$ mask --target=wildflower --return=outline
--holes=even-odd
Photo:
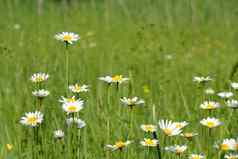
[[[42,89],[41,90],[37,90],[32,92],[33,95],[39,98],[43,98],[48,96],[50,93],[49,91]]]
[[[233,89],[236,90],[238,89],[238,83],[233,82],[230,84]]]
[[[157,131],[157,126],[153,125],[141,125],[141,129],[146,132],[149,133],[147,132],[152,133]]]
[[[176,124],[171,121],[165,120],[167,121],[161,120],[159,122],[159,126],[165,134],[165,135],[169,136],[173,136],[178,135],[183,131],[181,129],[176,127]]]
[[[143,88],[144,93],[146,94],[150,93],[150,89],[149,89],[148,85],[144,85]]]
[[[221,123],[220,120],[215,118],[212,118],[208,117],[207,119],[203,119],[199,122],[204,126],[205,126],[209,128],[214,128],[219,126],[222,125],[222,121]]]
[[[206,83],[213,80],[211,79],[213,78],[208,77],[210,76],[205,77],[201,77],[195,76],[193,79],[193,81],[199,83],[199,84],[202,83]]]
[[[226,159],[238,159],[238,154],[227,154],[223,157]]]
[[[176,126],[176,128],[181,129],[188,125],[189,123],[185,121],[181,122],[174,122],[174,123]]]
[[[110,76],[107,76],[103,77],[99,77],[98,79],[103,81],[109,84],[110,84],[114,81],[112,81],[112,77]]]
[[[124,105],[129,107],[132,108],[132,107],[137,105],[141,105],[145,103],[144,100],[137,98],[139,97],[128,98],[124,97],[119,100],[124,104]]]
[[[79,112],[82,108],[83,110],[83,106],[84,102],[82,100],[74,98],[76,97],[74,96],[69,98],[61,97],[61,99],[59,101],[63,103],[62,107],[64,111],[68,113],[68,114],[71,113],[75,113]]]
[[[81,85],[81,86],[78,84],[74,84],[76,85],[71,85],[69,86],[69,90],[73,92],[74,93],[88,92],[89,91],[88,86],[89,85]]]
[[[231,92],[221,92],[217,94],[220,98],[226,99],[231,98],[234,94]]]
[[[205,90],[205,94],[210,95],[214,94],[215,92],[212,88],[208,88],[206,89]]]
[[[206,157],[202,154],[191,154],[189,157],[189,159],[204,159]]]
[[[71,124],[76,124],[77,128],[81,129],[82,128],[86,126],[86,123],[82,120],[78,118],[74,117],[76,118],[71,118],[73,117],[66,119],[66,122],[68,126],[73,125]]]
[[[116,76],[112,76],[112,82],[114,82],[118,84],[120,84],[129,80],[129,78],[126,78],[121,75],[114,75]]]
[[[233,99],[231,99],[226,102],[226,103],[229,108],[236,109],[238,108],[238,101]]]
[[[20,123],[27,126],[35,127],[41,124],[43,120],[43,114],[40,112],[36,111],[34,112],[30,112],[26,113],[24,117],[21,118]]]
[[[189,140],[192,140],[193,137],[198,135],[198,133],[182,133],[181,136]]]
[[[181,155],[182,154],[187,150],[187,146],[185,145],[175,145],[173,146],[165,147],[165,150],[172,152],[173,152],[177,155]]]
[[[60,33],[57,33],[55,36],[55,37],[57,40],[65,42],[67,45],[70,44],[72,44],[80,39],[79,35],[71,32],[64,32]]]
[[[220,107],[220,104],[218,102],[210,101],[206,101],[200,105],[201,110],[202,109],[211,110],[216,109]]]
[[[44,73],[39,72],[41,73],[36,73],[31,76],[31,81],[34,83],[40,83],[48,80],[49,76],[48,74]]]
[[[57,139],[62,139],[64,136],[64,132],[61,130],[58,130],[54,131],[54,138]]]
[[[225,151],[236,150],[236,144],[237,146],[236,140],[231,138],[232,139],[224,139],[222,143],[218,146],[220,149],[220,150]]]
[[[151,147],[156,147],[158,143],[158,140],[154,139],[144,138],[144,140],[140,142],[142,144],[140,145]]]
[[[7,151],[11,151],[13,149],[13,145],[11,144],[6,144],[6,147]]]
[[[118,150],[122,151],[125,147],[126,148],[130,143],[131,145],[132,141],[128,141],[130,140],[123,142],[125,141],[118,140],[120,141],[118,141],[113,145],[107,145],[105,146],[113,151]]]

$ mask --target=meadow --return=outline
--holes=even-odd
[[[72,1],[71,5],[67,6],[55,0],[44,2],[42,14],[38,15],[36,2],[25,0],[0,0],[0,74],[0,122],[0,159],[139,159],[151,158],[156,159],[203,159],[233,159],[237,158],[238,144],[238,94],[237,90],[238,74],[238,48],[237,44],[238,36],[238,1],[234,0],[225,1],[221,0],[198,1],[184,0],[177,1],[173,0],[90,0]],[[43,114],[43,120],[34,125],[22,122],[25,113],[39,111]],[[71,44],[66,40],[62,41],[54,38],[62,32],[73,32],[81,37]],[[79,102],[84,101],[82,110],[72,113],[67,112],[64,106],[71,102]],[[218,118],[221,123],[216,126],[208,128],[199,122],[208,117]],[[163,120],[173,121],[172,126],[178,134],[172,135],[159,125]],[[73,93],[68,87],[77,83],[81,85],[88,85],[88,91],[77,93]],[[70,117],[78,117],[86,123],[81,127],[70,125],[65,121]],[[35,97],[32,92],[40,89],[48,90],[50,94],[43,98]],[[33,80],[32,75],[40,72],[48,74],[50,78]],[[129,98],[138,97],[141,103],[134,103],[129,100],[123,101],[123,97]],[[173,145],[186,145],[185,151],[174,149]],[[175,122],[188,122],[181,128],[175,128]],[[153,124],[144,130],[140,127],[144,124]],[[187,137],[182,136],[193,131],[195,136]],[[98,79],[107,76],[113,76],[106,81]],[[149,139],[145,145],[141,142],[144,138]],[[54,134],[55,130],[62,130],[63,133]],[[125,81],[120,81],[122,76],[129,79]],[[210,105],[204,102],[210,100]],[[226,138],[230,142],[223,142]],[[204,103],[205,108],[200,105]],[[218,92],[227,92],[222,94]],[[196,156],[191,154],[200,154]]]

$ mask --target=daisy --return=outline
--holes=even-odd
[[[124,104],[124,105],[129,107],[132,108],[132,107],[137,105],[141,105],[145,103],[144,100],[137,98],[139,97],[128,98],[124,97],[119,100]]]
[[[205,77],[201,77],[195,76],[193,79],[194,82],[201,83],[205,83],[213,80],[211,79],[213,78],[208,77],[210,76]]]
[[[211,110],[216,109],[220,107],[220,104],[218,102],[210,101],[206,101],[200,105],[201,110],[202,109]]]
[[[238,83],[233,82],[230,84],[233,89],[236,90],[238,89]]]
[[[64,132],[61,130],[58,130],[54,131],[54,138],[58,139],[62,139],[64,136]]]
[[[189,157],[189,159],[204,159],[206,157],[202,154],[191,154]]]
[[[204,126],[205,126],[209,128],[214,128],[219,126],[223,124],[222,123],[219,119],[213,118],[208,117],[207,119],[203,119],[199,122]]]
[[[174,123],[176,126],[176,128],[181,129],[188,125],[189,123],[185,121],[181,122],[174,122]]]
[[[231,99],[226,102],[226,103],[229,108],[236,109],[238,108],[238,101],[233,99]]]
[[[80,39],[79,35],[71,32],[60,32],[62,33],[57,33],[55,36],[55,37],[57,40],[65,42],[67,44],[72,44]]]
[[[69,114],[70,113],[76,113],[80,111],[82,108],[83,110],[83,106],[84,102],[82,100],[78,99],[76,101],[75,97],[70,98],[66,98],[62,97],[62,100],[59,101],[63,103],[62,107],[63,109],[63,110]]]
[[[221,92],[217,94],[220,98],[226,99],[231,98],[234,94],[231,92]]]
[[[41,124],[43,120],[43,114],[41,112],[35,111],[36,112],[31,112],[25,113],[25,116],[21,117],[20,123],[27,126],[34,127],[35,127]]]
[[[154,139],[144,138],[144,140],[140,142],[142,146],[155,147],[158,145],[158,140]]]
[[[120,84],[129,80],[129,78],[126,78],[121,75],[114,75],[116,76],[112,76],[112,82],[114,82],[118,84]]]
[[[120,141],[118,141],[113,145],[107,145],[105,146],[113,151],[118,150],[122,151],[120,150],[122,150],[128,146],[128,145],[132,143],[132,141],[128,141],[130,140],[123,142],[125,141],[118,140]]]
[[[39,98],[43,98],[48,96],[50,93],[48,90],[40,89],[42,90],[37,90],[32,92],[33,95]]]
[[[148,132],[151,133],[158,131],[157,130],[157,126],[153,125],[143,125],[145,124],[141,125],[141,129],[144,131],[148,133]]]
[[[236,140],[231,138],[232,139],[224,139],[223,141],[219,146],[220,150],[225,151],[236,150],[236,144],[237,146]]]
[[[189,140],[192,140],[193,137],[198,135],[198,133],[182,133],[181,136]]]
[[[99,77],[98,79],[107,83],[110,84],[112,83],[112,77],[110,76],[107,76],[103,77]]]
[[[49,76],[48,74],[44,73],[39,72],[41,73],[36,73],[31,76],[30,80],[34,83],[40,83],[48,80]]]
[[[238,154],[226,154],[224,158],[227,159],[238,159]]]
[[[81,85],[81,86],[78,84],[74,84],[76,85],[71,85],[69,86],[69,90],[74,93],[88,92],[89,91],[88,86],[89,85]]]
[[[163,120],[160,120],[159,122],[159,126],[165,134],[167,136],[172,136],[179,135],[182,131],[181,129],[176,127],[176,123],[175,125],[172,121],[165,120],[167,121]]]
[[[71,124],[76,124],[77,128],[81,129],[82,128],[86,126],[86,123],[82,120],[78,118],[74,117],[76,118],[71,118],[73,117],[66,119],[66,122],[68,126],[73,125]]]
[[[165,147],[165,150],[168,151],[173,152],[177,155],[181,155],[182,154],[187,150],[187,146],[185,145],[175,145],[173,146]]]
[[[205,90],[205,94],[210,95],[215,94],[215,92],[212,88],[208,88]]]

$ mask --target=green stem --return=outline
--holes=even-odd
[[[65,44],[66,47],[65,52],[65,61],[66,59],[65,64],[65,70],[66,72],[65,71],[66,85],[66,93],[68,96],[68,90],[69,92],[68,88],[69,84],[69,56],[68,45],[66,42],[66,46]]]

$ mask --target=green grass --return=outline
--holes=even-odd
[[[32,129],[21,125],[18,121],[25,112],[37,110],[36,101],[31,92],[35,89],[29,78],[33,73],[42,71],[50,74],[50,78],[45,87],[52,93],[45,99],[43,112],[45,116],[40,135],[44,153],[37,158],[69,158],[73,158],[72,153],[61,153],[62,142],[55,144],[52,133],[56,129],[63,129],[65,124],[65,116],[58,99],[66,94],[65,87],[65,64],[64,45],[54,39],[54,34],[63,31],[71,31],[80,34],[81,40],[70,48],[70,83],[80,82],[90,85],[90,91],[81,97],[85,100],[85,107],[80,113],[80,117],[87,122],[87,126],[81,130],[80,153],[78,158],[99,159],[126,158],[130,159],[157,158],[155,150],[149,151],[140,145],[139,141],[145,136],[139,126],[146,123],[157,124],[159,119],[168,119],[178,121],[186,120],[191,123],[184,130],[196,131],[200,134],[193,142],[189,143],[181,137],[171,137],[167,143],[174,144],[188,144],[189,148],[186,154],[197,152],[206,152],[206,146],[209,146],[210,159],[218,159],[218,150],[214,149],[213,145],[215,141],[230,137],[236,137],[238,132],[237,111],[233,114],[234,120],[230,121],[230,111],[223,103],[221,109],[215,111],[213,115],[223,121],[224,125],[219,128],[214,129],[212,138],[208,140],[206,135],[202,134],[204,128],[198,123],[202,118],[207,116],[206,112],[200,110],[199,106],[206,98],[202,88],[198,88],[192,81],[193,76],[200,75],[209,75],[215,79],[211,85],[216,91],[229,90],[228,86],[232,70],[238,59],[237,35],[238,31],[237,24],[238,12],[236,0],[223,1],[219,0],[202,1],[176,0],[142,0],[138,1],[128,0],[120,0],[116,1],[108,0],[89,1],[83,0],[68,7],[62,7],[61,3],[51,2],[46,2],[42,15],[38,17],[36,4],[30,1],[10,0],[0,0],[0,61],[1,65],[0,72],[0,126],[1,130],[0,143],[0,157],[12,159],[19,158],[32,159]],[[97,79],[99,76],[120,74],[131,77],[130,83],[120,85],[120,91],[116,92],[115,88],[111,88],[109,98],[107,94],[106,85]],[[132,113],[132,127],[129,131],[132,135],[130,139],[135,141],[123,152],[112,152],[105,150],[105,144],[112,144],[117,140],[126,138]],[[145,107],[137,108],[131,112],[126,107],[122,107],[118,99],[123,96],[138,96],[146,100]],[[8,142],[14,145],[11,152],[7,152],[5,146]],[[159,139],[163,148],[164,138],[159,129]],[[163,158],[176,158],[176,156],[167,152]],[[146,84],[150,88],[150,93],[144,93],[143,88]],[[20,29],[14,29],[14,24],[20,24]],[[88,48],[91,43],[96,43],[96,47]],[[232,80],[238,82],[237,73]],[[232,124],[232,131],[228,130],[228,124]],[[215,95],[212,99],[222,102]],[[172,59],[167,59],[168,55],[172,55]],[[89,31],[94,35],[88,36]]]

